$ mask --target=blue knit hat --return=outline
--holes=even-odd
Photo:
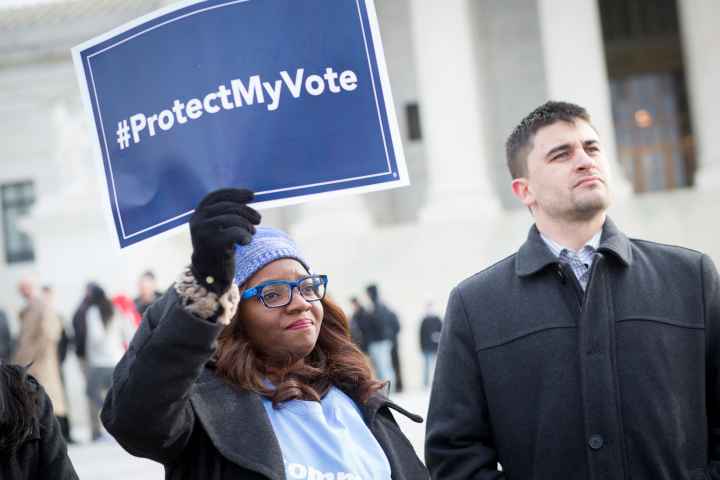
[[[290,258],[299,261],[309,273],[310,269],[294,241],[283,231],[268,227],[258,227],[249,244],[245,245],[236,245],[235,252],[236,271],[234,280],[236,284],[241,285],[247,281],[254,273],[273,261],[282,258]]]

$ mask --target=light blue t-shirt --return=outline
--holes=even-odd
[[[263,397],[263,403],[279,442],[285,465],[286,476],[288,480],[390,480],[391,476],[389,463],[384,452],[364,422],[360,411],[353,401],[339,389],[332,386],[321,402],[294,400],[283,403],[279,409],[274,409],[270,400]]]

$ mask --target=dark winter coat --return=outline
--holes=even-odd
[[[27,377],[24,385],[0,385],[5,391],[3,395],[23,396],[30,395],[36,399],[37,414],[32,420],[32,427],[28,437],[14,453],[0,452],[0,479],[25,480],[77,480],[78,477],[68,456],[66,444],[58,422],[54,414],[51,402],[44,390],[33,377]],[[3,369],[19,367],[8,365],[1,365]],[[6,431],[3,424],[2,433]],[[8,408],[4,403],[2,408]]]
[[[422,320],[420,330],[420,343],[421,351],[424,352],[434,353],[437,351],[439,343],[439,337],[442,327],[442,322],[439,316],[432,314],[427,314]]]
[[[286,478],[280,447],[259,395],[233,385],[220,378],[207,363],[214,351],[216,338],[223,326],[193,316],[180,306],[177,293],[171,289],[149,308],[127,352],[115,370],[113,386],[106,399],[101,418],[107,429],[130,454],[152,459],[165,465],[167,479],[237,480],[264,479],[281,480]],[[393,479],[404,480],[427,479],[428,475],[409,442],[399,429],[390,412],[391,408],[417,421],[422,419],[406,412],[380,396],[375,396],[365,405],[359,405],[366,423],[386,454],[390,464]]]
[[[76,356],[82,361],[84,361],[86,357],[87,320],[87,312],[90,306],[89,302],[85,298],[78,307],[73,315],[72,321],[73,331],[73,341],[74,343]]]
[[[351,332],[351,337],[353,341],[363,352],[368,353],[368,340],[373,334],[369,331],[371,327],[369,323],[371,320],[370,315],[364,307],[360,306],[352,315],[350,322]]]
[[[11,333],[8,319],[4,311],[0,309],[0,361],[5,362],[9,361],[11,359],[14,348],[14,340]]]
[[[382,302],[378,301],[374,303],[372,311],[367,312],[369,317],[370,331],[368,343],[386,340],[392,340],[394,344],[400,329],[400,325],[397,315]]]
[[[560,265],[533,227],[525,244],[511,256],[460,283],[451,293],[442,335],[428,419],[426,459],[434,479],[585,480],[681,480],[720,479],[720,286],[716,269],[708,256],[691,250],[627,238],[608,219],[593,264],[585,296],[570,269]],[[497,471],[496,463],[501,462],[504,472]]]

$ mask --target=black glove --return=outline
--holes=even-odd
[[[193,248],[191,270],[196,280],[211,291],[220,295],[227,291],[233,280],[235,272],[235,244],[247,245],[255,232],[255,226],[260,223],[261,215],[246,204],[254,199],[254,193],[246,189],[235,189],[227,188],[211,192],[199,203],[189,221],[190,230]]]

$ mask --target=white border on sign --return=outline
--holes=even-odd
[[[363,0],[365,4],[374,45],[375,51],[375,58],[381,85],[381,90],[385,97],[385,109],[392,142],[395,155],[396,164],[400,181],[396,186],[409,186],[409,177],[407,169],[401,135],[395,109],[387,67],[385,61],[385,57],[376,10],[375,9],[374,0]]]
[[[89,83],[86,77],[81,55],[82,51],[163,15],[197,3],[202,3],[203,0],[187,0],[147,14],[79,45],[72,49],[72,55],[86,108],[94,125],[94,111],[88,88],[92,84],[101,129],[102,141],[98,135],[97,152],[102,160],[102,148],[106,153],[114,203],[120,225],[122,238],[126,240],[192,214],[195,210],[190,210],[128,235],[126,234],[117,198],[115,183],[109,151],[90,61],[95,56],[152,30],[195,14],[235,4],[247,2],[251,0],[235,0],[191,12],[158,24],[111,45],[87,57],[88,69],[91,78]],[[362,0],[365,5],[372,37],[381,90],[384,95],[386,113],[398,171],[398,179],[378,184],[304,195],[297,197],[253,203],[256,208],[263,208],[302,203],[312,199],[328,198],[351,194],[371,192],[405,186],[410,184],[387,71],[374,4],[374,0]],[[348,182],[385,175],[392,172],[381,112],[360,5],[360,0],[355,0],[361,29],[383,146],[385,150],[387,170],[379,173],[299,186],[255,192],[259,195]],[[106,216],[118,245],[122,249],[117,233],[110,198],[105,196]],[[107,188],[107,180],[103,168],[97,168],[103,191]],[[185,226],[180,225],[166,231],[149,238],[163,237]],[[104,162],[100,162],[99,167],[103,167]]]

